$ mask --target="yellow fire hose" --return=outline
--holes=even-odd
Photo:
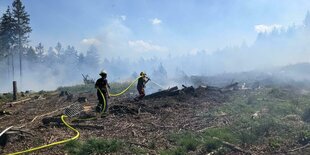
[[[65,125],[66,126],[75,132],[77,134],[74,137],[60,141],[45,145],[37,147],[22,151],[9,154],[7,155],[15,155],[20,154],[27,153],[41,149],[50,147],[61,144],[69,142],[74,140],[78,138],[80,134],[79,131],[72,127],[66,122],[65,122],[64,118],[68,116],[65,115],[62,115],[61,118],[62,121]]]
[[[106,100],[101,90],[97,88],[99,91],[102,97],[104,102],[102,112],[101,111],[100,115],[103,115],[105,111],[106,107]]]
[[[78,130],[77,130],[71,126],[66,122],[65,122],[64,118],[69,116],[63,115],[61,117],[62,122],[66,125],[64,126],[66,126],[77,133],[76,134],[74,137],[60,141],[45,145],[37,147],[22,151],[8,154],[9,155],[14,155],[26,153],[30,153],[30,152],[46,148],[61,144],[69,142],[75,140],[79,137],[80,134]],[[128,87],[119,93],[115,94],[110,94],[110,96],[114,97],[119,96],[125,93],[140,77],[139,77],[133,81]],[[100,112],[101,116],[104,112],[106,108],[106,101],[104,96],[101,90],[99,89],[98,89],[103,98],[104,102],[103,109],[101,113]],[[88,118],[91,119],[95,119],[93,118]],[[78,118],[77,120],[79,120]],[[83,120],[85,120],[84,118]]]
[[[128,91],[131,86],[132,88],[132,85],[141,77],[139,77],[135,79],[129,86],[119,93],[115,94],[111,94],[110,92],[110,96],[114,97],[119,96],[123,94],[127,91]],[[104,102],[102,112],[100,114],[101,117],[105,112],[106,106],[106,100],[101,90],[97,88],[97,89],[100,93],[102,97]],[[79,119],[77,118],[72,120],[74,121],[79,120],[83,120],[81,121],[86,120],[93,120],[97,118],[98,117],[93,117],[89,118]]]
[[[110,94],[110,96],[114,97],[124,94],[127,90],[128,92],[128,89],[141,77],[136,78],[126,89],[125,89],[119,93],[115,94]]]

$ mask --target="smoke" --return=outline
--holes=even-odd
[[[15,68],[15,80],[18,82],[20,90],[53,90],[60,86],[66,86],[79,84],[83,83],[82,74],[88,75],[95,80],[99,77],[98,72],[103,69],[108,70],[108,79],[112,82],[118,82],[129,81],[136,78],[141,71],[146,72],[150,78],[160,85],[167,88],[174,85],[191,84],[189,78],[193,75],[212,76],[225,73],[230,73],[247,72],[255,70],[264,70],[269,73],[270,71],[280,77],[285,76],[297,80],[309,80],[309,76],[310,72],[307,72],[307,67],[299,67],[289,70],[281,68],[284,66],[309,62],[310,54],[310,24],[300,25],[283,26],[278,24],[268,25],[261,24],[253,27],[258,32],[257,37],[254,43],[250,45],[244,44],[237,46],[231,46],[213,51],[194,48],[188,50],[187,54],[169,55],[169,53],[177,53],[175,49],[164,46],[152,41],[148,41],[133,37],[133,33],[131,29],[123,23],[128,18],[122,15],[120,18],[111,20],[110,24],[103,26],[97,36],[82,39],[81,44],[88,48],[82,51],[77,51],[74,47],[70,46],[63,48],[58,51],[54,48],[51,48],[42,55],[37,51],[33,51],[29,48],[25,53],[23,64],[24,67],[22,80],[18,75],[19,67]],[[11,74],[7,74],[7,68],[6,59],[2,59],[0,62],[1,77],[0,82],[0,91],[5,92],[10,91],[13,78]],[[150,93],[160,88],[155,84],[151,84]],[[152,21],[161,24],[160,20],[156,18]],[[304,23],[310,23],[309,18],[306,18]],[[16,57],[15,66],[17,66],[18,59]],[[273,68],[280,68],[274,72]]]
[[[276,24],[270,25],[266,25],[260,24],[262,25],[256,25],[255,27],[255,31],[258,33],[267,33],[267,34],[272,32],[275,31],[281,31],[284,27],[282,25]]]

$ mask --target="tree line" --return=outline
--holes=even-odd
[[[9,5],[3,16],[2,14],[0,25],[0,48],[1,52],[0,56],[0,60],[6,59],[8,67],[8,74],[12,74],[13,79],[15,76],[16,64],[14,61],[18,60],[19,72],[20,78],[22,78],[23,72],[23,58],[25,47],[29,40],[29,35],[32,30],[30,26],[30,21],[29,14],[25,11],[25,7],[20,0],[14,0],[12,4],[12,10]]]
[[[144,71],[156,81],[175,76],[178,77],[187,75],[214,75],[222,73],[246,71],[256,69],[266,69],[267,67],[280,66],[300,62],[308,61],[309,49],[310,21],[310,12],[307,12],[302,25],[292,25],[282,30],[275,29],[269,33],[262,33],[258,34],[256,40],[251,45],[243,44],[240,46],[227,47],[215,51],[211,54],[203,50],[199,51],[194,54],[183,55],[164,58],[153,58],[147,59],[141,58],[137,60],[131,61],[125,58],[100,59],[99,52],[93,45],[85,52],[78,51],[72,46],[65,46],[59,42],[53,47],[45,47],[41,42],[34,46],[28,46],[29,39],[32,29],[30,26],[30,17],[21,1],[22,0],[14,0],[11,6],[8,7],[1,17],[0,22],[0,86],[17,78],[16,73],[19,73],[19,77],[27,80],[27,76],[39,83],[49,83],[54,80],[56,85],[73,84],[69,82],[82,80],[81,74],[89,74],[91,78],[97,78],[99,70],[104,69],[109,72],[108,77],[111,80],[121,80],[130,77],[136,77],[140,71]],[[155,76],[159,77],[156,80]]]
[[[55,76],[61,78],[78,75],[84,71],[90,71],[94,69],[98,70],[99,64],[99,59],[98,50],[92,45],[85,54],[79,52],[72,46],[63,47],[63,46],[59,41],[54,47],[50,47],[46,49],[42,43],[39,43],[35,46],[29,46],[29,37],[32,31],[30,24],[30,17],[25,8],[21,0],[13,0],[12,6],[8,6],[6,10],[3,14],[0,19],[0,85],[4,81],[9,81],[18,79],[22,82],[23,77],[28,76],[31,74],[40,73],[41,78],[48,78],[51,76]],[[25,71],[27,74],[23,75]]]

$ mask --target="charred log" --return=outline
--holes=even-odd
[[[158,92],[145,96],[145,99],[157,98],[169,96],[174,96],[179,95],[180,92],[179,91],[177,86],[176,86],[174,87],[173,87],[169,89]]]

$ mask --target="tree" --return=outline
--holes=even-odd
[[[15,36],[14,35],[15,30],[14,29],[14,25],[15,21],[11,14],[10,8],[8,7],[6,11],[3,15],[1,19],[0,28],[0,50],[2,58],[7,58],[8,72],[8,76],[10,73],[10,65],[12,68],[12,74],[14,80],[14,54],[11,49],[14,45]]]
[[[78,62],[79,66],[80,66],[84,65],[85,61],[85,57],[83,53],[79,53],[78,58]]]
[[[67,46],[67,48],[62,56],[61,60],[62,62],[63,63],[70,68],[72,68],[72,67],[77,65],[78,61],[78,54],[75,48],[73,47],[75,46]]]
[[[58,55],[61,55],[62,54],[61,50],[62,52],[62,46],[60,42],[57,42],[57,46],[56,44],[55,49],[56,50]]]
[[[55,48],[49,47],[48,52],[47,50],[46,61],[46,65],[50,66],[54,66],[54,65],[57,61],[57,55],[54,49]]]
[[[22,3],[21,0],[14,0],[13,4],[13,17],[15,21],[15,27],[14,25],[16,41],[17,45],[17,48],[19,52],[19,56],[20,74],[20,78],[22,78],[22,59],[23,51],[22,53],[23,46],[27,43],[28,43],[29,34],[32,30],[29,24],[30,24],[30,19],[28,14],[25,9],[25,7]]]
[[[27,48],[25,56],[26,60],[32,64],[36,63],[38,61],[38,57],[36,53],[34,48],[32,47],[28,47],[30,48]]]
[[[37,56],[38,56],[39,60],[39,62],[43,62],[44,54],[44,47],[40,42],[35,48]]]
[[[97,69],[99,66],[99,56],[97,48],[94,46],[90,46],[90,47],[86,54],[85,59],[85,61],[84,59],[86,65],[88,65],[86,66],[93,69]]]

